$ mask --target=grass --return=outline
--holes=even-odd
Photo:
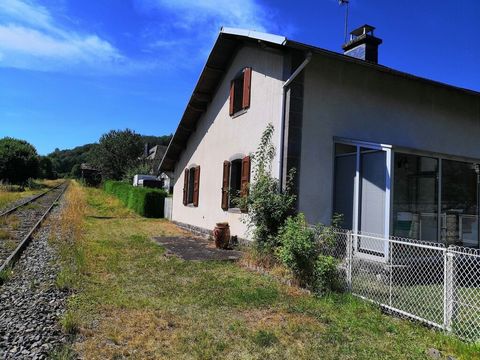
[[[394,285],[390,294],[388,283],[378,279],[372,274],[363,274],[359,271],[355,271],[353,278],[352,285],[353,292],[384,304],[390,305],[395,308],[411,313],[438,324],[443,324],[443,307],[444,287],[442,282],[423,285]],[[475,334],[480,333],[480,288],[476,287],[455,287],[455,310],[453,318],[454,333],[466,338],[470,338]]]
[[[145,219],[124,208],[118,200],[97,189],[82,188],[74,183],[67,192],[67,202],[60,226],[65,240],[57,243],[62,255],[62,269],[69,274],[63,284],[75,291],[68,301],[68,313],[81,335],[82,341],[74,344],[73,349],[86,359],[124,358],[141,359],[388,359],[396,358],[426,359],[426,349],[435,348],[458,359],[478,359],[480,350],[417,324],[385,315],[375,307],[348,295],[336,294],[321,298],[315,298],[296,289],[279,283],[275,278],[249,271],[234,263],[212,262],[186,262],[174,257],[164,257],[164,250],[151,240],[152,236],[177,236],[183,233],[166,220]]]
[[[11,268],[6,268],[1,271],[0,272],[0,285],[4,284],[5,283],[13,276],[13,272]]]
[[[10,238],[11,236],[10,232],[6,231],[8,230],[0,229],[0,240],[6,240]]]
[[[4,187],[0,187],[0,210],[6,207],[10,204],[17,201],[27,197],[33,196],[39,194],[48,189],[60,184],[60,183],[65,180],[61,179],[56,180],[37,180],[36,183],[40,186],[35,189],[31,189],[27,188],[23,191],[9,191]]]

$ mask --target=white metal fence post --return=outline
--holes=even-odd
[[[454,275],[453,277],[454,267],[453,265],[454,261],[454,254],[447,249],[445,249],[444,254],[444,329],[451,332],[451,326],[453,311],[454,293]]]
[[[387,265],[388,265],[387,269],[389,269],[389,306],[393,306],[392,296],[393,286],[393,272],[394,268],[393,259],[393,242],[391,245],[388,239],[384,240],[389,244],[388,261]]]
[[[347,249],[346,248],[347,262],[347,270],[346,268],[347,274],[347,287],[349,292],[353,291],[352,290],[352,272],[353,242],[352,232],[348,230],[347,235],[347,239],[346,243]]]

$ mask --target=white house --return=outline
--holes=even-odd
[[[274,144],[278,150],[272,172],[284,183],[289,168],[297,168],[296,189],[298,196],[298,210],[304,213],[310,223],[328,223],[335,212],[343,214],[345,228],[388,236],[392,235],[473,247],[479,247],[479,218],[478,165],[480,161],[480,93],[444,84],[397,71],[378,64],[378,50],[381,40],[373,35],[374,27],[366,25],[354,31],[343,55],[290,40],[285,37],[238,29],[222,28],[160,166],[160,170],[167,173],[174,183],[172,220],[199,230],[212,230],[217,222],[228,221],[233,235],[249,239],[241,213],[228,199],[229,190],[240,190],[249,179],[251,169],[249,155],[257,149],[261,135],[269,122],[275,126]]]

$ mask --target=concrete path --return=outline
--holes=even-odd
[[[238,260],[241,256],[241,252],[236,250],[224,250],[215,248],[214,242],[205,239],[192,237],[191,238],[181,237],[157,237],[154,238],[156,242],[167,249],[167,252],[171,253],[185,260],[208,261],[208,260],[227,261],[233,261]]]

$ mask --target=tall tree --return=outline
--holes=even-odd
[[[37,177],[39,169],[39,162],[37,152],[34,146],[25,141],[8,137],[0,139],[0,179],[6,181],[13,183],[23,183],[29,178],[33,178]]]
[[[48,156],[41,156],[39,159],[39,177],[45,179],[54,179],[55,177],[53,170],[53,166],[52,161]]]
[[[98,146],[93,149],[91,155],[91,164],[100,171],[104,179],[115,179],[120,180],[129,169],[135,166],[139,163],[139,159],[143,151],[143,143],[140,135],[129,129],[123,130],[113,130],[101,136]]]

